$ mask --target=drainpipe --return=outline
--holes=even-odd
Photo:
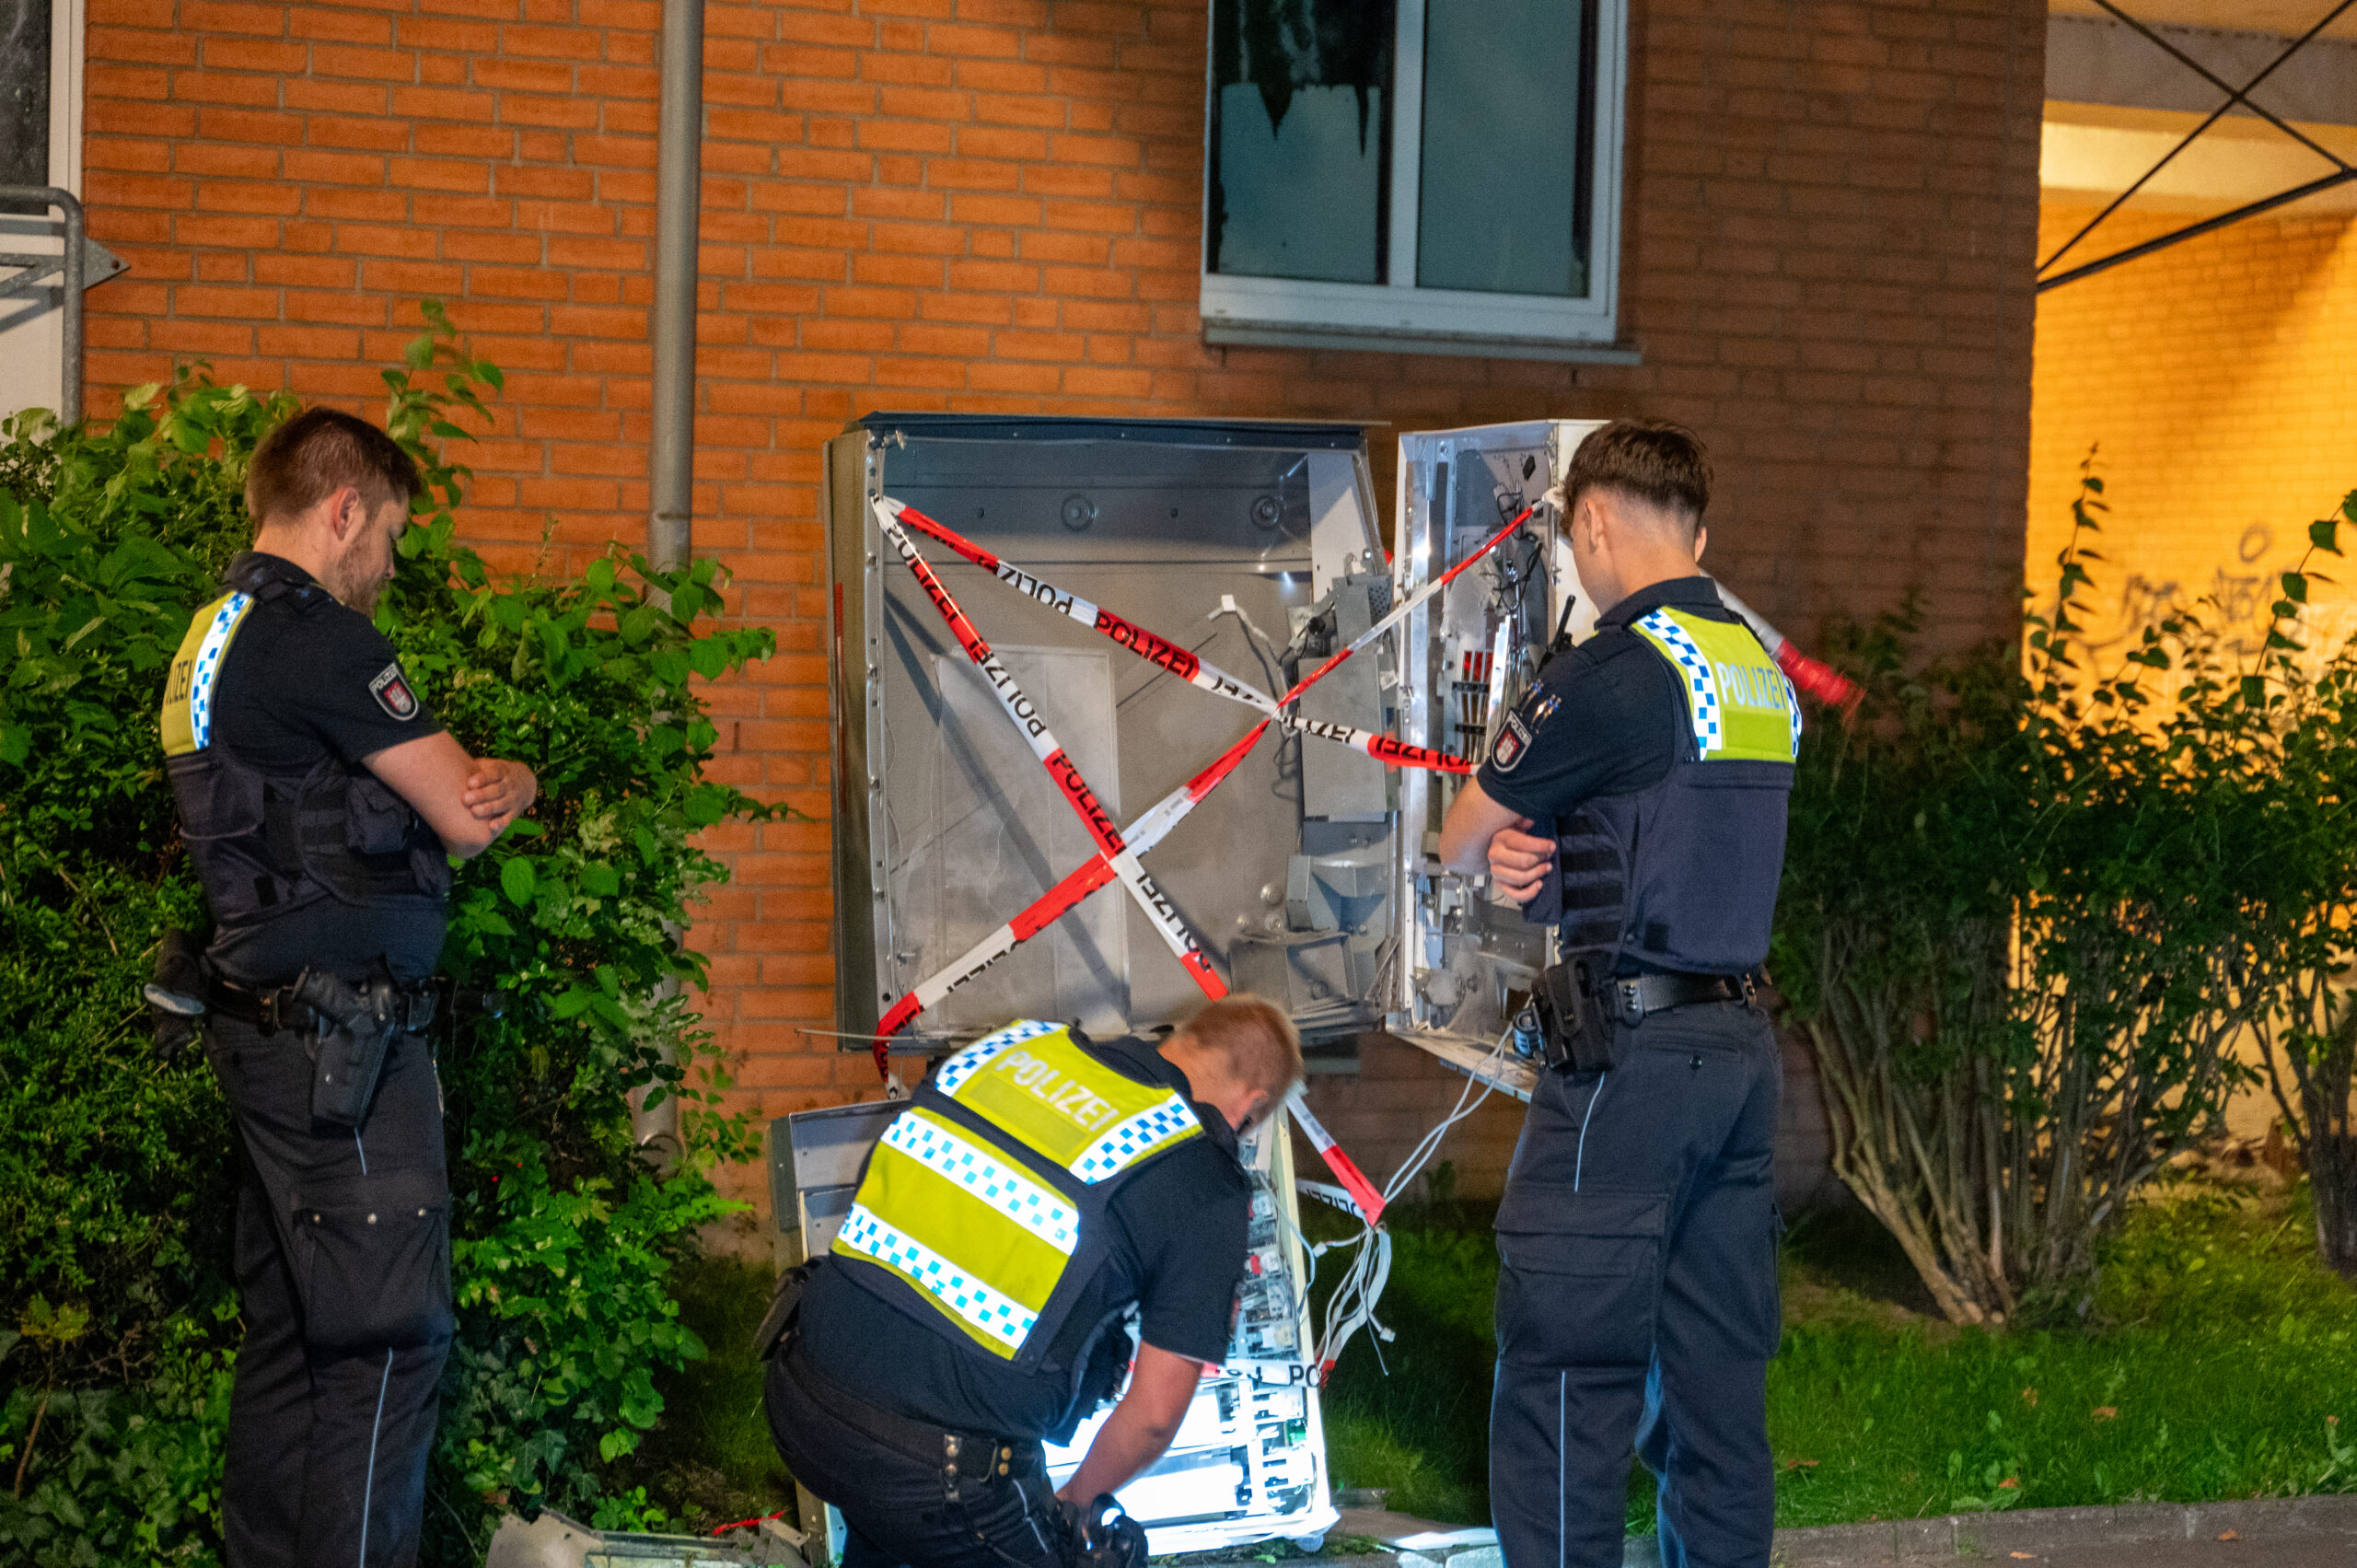
[[[655,279],[651,327],[653,351],[650,445],[650,506],[645,551],[654,566],[668,569],[685,564],[691,553],[697,286],[699,252],[703,28],[703,0],[664,0],[661,18]],[[677,1098],[669,1095],[650,1110],[642,1093],[633,1100],[633,1133],[636,1146],[667,1169],[681,1148]],[[676,981],[666,981],[663,995],[676,994]]]
[[[703,0],[664,0],[661,23],[655,280],[652,321],[653,373],[648,555],[657,567],[675,567],[687,561],[691,550],[692,423],[695,402],[695,333],[700,207]]]

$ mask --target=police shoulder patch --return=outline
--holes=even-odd
[[[1490,760],[1492,766],[1500,772],[1511,772],[1527,751],[1529,737],[1518,714],[1510,715],[1492,749]]]
[[[397,661],[387,667],[371,680],[369,690],[380,707],[396,721],[406,721],[415,717],[419,711],[419,703]]]

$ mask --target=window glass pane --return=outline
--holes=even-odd
[[[1587,106],[1592,99],[1593,49],[1584,47],[1584,33],[1593,26],[1585,0],[1427,0],[1416,282],[1423,287],[1579,297],[1587,294]]]
[[[1208,270],[1227,274],[1366,283],[1384,282],[1388,188],[1394,6],[1339,0],[1215,0],[1213,19],[1209,202],[1207,246]]]
[[[52,0],[0,0],[0,184],[48,185]]]

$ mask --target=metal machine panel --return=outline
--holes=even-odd
[[[824,505],[829,548],[837,822],[835,891],[838,1027],[853,1049],[893,999],[949,962],[1088,858],[1065,830],[1077,825],[1000,715],[974,709],[958,696],[962,653],[867,513],[868,498],[887,494],[1273,691],[1286,686],[1285,646],[1325,598],[1313,557],[1329,549],[1360,575],[1378,561],[1362,433],[1353,426],[875,415],[829,443]],[[1110,692],[1111,724],[1093,681],[1037,667],[1018,672],[1099,797],[1136,812],[1180,785],[1251,727],[1258,716],[1112,648],[1106,640],[921,540],[927,558],[993,647],[1042,660],[1094,661]],[[1189,1012],[1200,995],[1144,915],[1117,887],[1099,893],[915,1024],[901,1046],[939,1050],[1022,1015],[1082,1020],[1095,1033],[1144,1032]],[[1274,732],[1151,856],[1150,872],[1223,971],[1238,938],[1284,931],[1288,863],[1303,852],[1304,741]],[[1387,834],[1387,782],[1373,762],[1345,754],[1326,818]],[[1334,987],[1303,1006],[1330,1028],[1364,1028],[1381,1015],[1378,1004],[1345,1005]],[[1350,694],[1352,722],[1381,731],[1389,717],[1378,685]],[[1378,677],[1379,655],[1353,673]]]

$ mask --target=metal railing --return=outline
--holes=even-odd
[[[63,269],[63,331],[60,416],[64,424],[75,424],[82,418],[84,294],[86,283],[85,218],[81,203],[68,192],[55,187],[0,185],[0,211],[22,203],[59,208],[64,214],[64,239],[62,255],[29,253],[0,253],[0,265],[26,269],[0,281],[0,298],[32,292]]]

